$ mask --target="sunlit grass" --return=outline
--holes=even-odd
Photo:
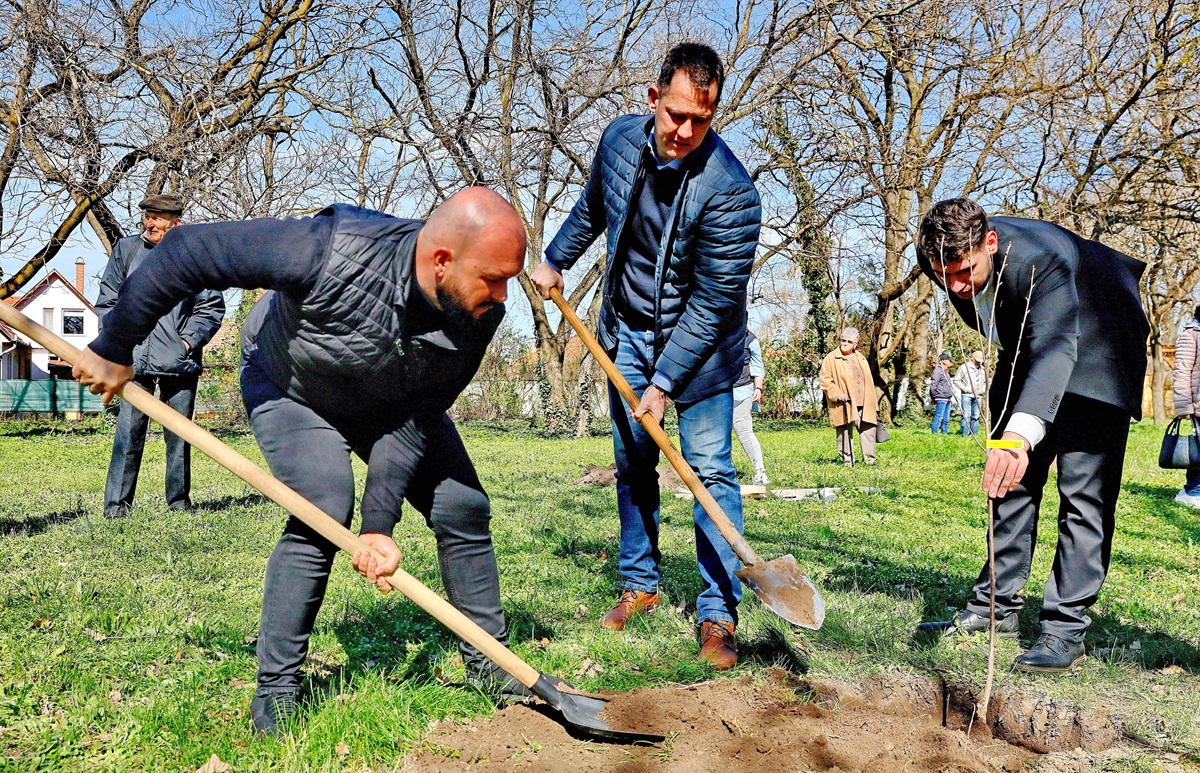
[[[256,668],[253,649],[265,561],[283,525],[282,513],[210,461],[195,457],[195,513],[169,513],[162,498],[162,442],[149,441],[135,513],[116,523],[101,518],[101,495],[112,439],[101,433],[0,438],[0,754],[0,765],[20,770],[193,770],[215,753],[242,770],[352,770],[400,767],[405,753],[422,742],[431,720],[484,715],[492,709],[480,694],[463,688],[456,643],[436,622],[401,597],[381,597],[339,559],[312,643],[305,701],[290,734],[279,741],[253,739],[246,716]],[[743,657],[732,677],[777,665],[800,673],[853,679],[888,668],[981,679],[986,658],[982,641],[959,649],[914,634],[920,620],[946,619],[962,602],[983,561],[985,513],[978,485],[979,450],[957,436],[931,437],[923,429],[896,429],[874,468],[845,469],[837,460],[831,428],[760,432],[773,485],[782,488],[840,487],[834,502],[746,500],[746,537],[766,558],[791,552],[823,591],[829,612],[821,632],[793,628],[750,599],[743,605],[739,636]],[[614,491],[575,485],[585,465],[611,462],[609,439],[551,440],[469,427],[466,440],[492,499],[503,595],[514,649],[537,668],[560,675],[585,689],[623,690],[651,684],[693,683],[715,676],[696,659],[694,600],[698,589],[690,502],[666,494],[663,502],[664,608],[615,635],[596,627],[620,587]],[[1027,677],[1008,668],[1019,644],[1000,646],[998,680],[1087,702],[1119,707],[1156,739],[1184,752],[1200,749],[1200,687],[1200,514],[1171,502],[1183,473],[1156,469],[1158,428],[1138,426],[1131,441],[1111,571],[1088,639],[1092,656],[1070,677]],[[408,508],[397,531],[407,570],[440,592],[432,537],[420,516]],[[1053,556],[1053,517],[1042,527],[1021,629],[1026,644],[1036,635],[1038,600]],[[233,438],[237,450],[259,460],[252,438]],[[1043,508],[1052,515],[1058,500],[1051,491]],[[748,462],[737,450],[739,469],[749,478]]]

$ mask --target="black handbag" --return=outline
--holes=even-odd
[[[1158,465],[1164,469],[1185,469],[1196,466],[1200,466],[1200,426],[1195,416],[1191,417],[1192,431],[1191,435],[1180,435],[1180,427],[1183,417],[1177,417],[1169,424],[1163,439],[1160,451]]]

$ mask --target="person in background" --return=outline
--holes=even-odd
[[[932,427],[932,434],[949,434],[949,422],[951,410],[951,402],[955,396],[949,373],[953,360],[947,352],[942,352],[939,356],[939,364],[934,368],[930,388],[930,398],[933,402],[935,407]]]
[[[184,299],[158,320],[151,332],[133,351],[134,382],[153,395],[157,388],[160,399],[185,417],[192,418],[202,363],[202,349],[219,330],[225,311],[222,293],[212,290],[202,290]],[[182,200],[174,194],[156,194],[141,201],[142,233],[116,241],[102,277],[95,308],[103,331],[108,313],[116,303],[123,282],[145,259],[171,229],[180,224],[184,208]],[[121,403],[104,494],[104,516],[110,519],[125,517],[133,503],[149,422],[148,417],[128,403]],[[191,510],[190,445],[166,429],[163,433],[166,449],[165,496],[170,510]]]
[[[971,353],[971,357],[958,368],[952,382],[961,394],[961,402],[962,418],[961,429],[963,437],[978,435],[978,429],[981,401],[986,389],[986,374],[983,364],[983,353],[977,350]]]
[[[858,428],[862,454],[866,464],[873,465],[876,461],[877,400],[870,369],[865,357],[856,351],[860,335],[855,327],[846,327],[841,331],[839,348],[832,351],[825,357],[820,371],[819,382],[827,397],[831,425],[835,427],[839,454],[844,464],[853,466],[853,429]]]
[[[753,431],[753,406],[761,401],[765,375],[761,347],[755,334],[747,328],[746,349],[747,357],[740,376],[735,383],[733,391],[734,408],[733,419],[733,429],[746,454],[751,460],[754,470],[752,485],[759,486],[768,486],[770,482],[765,468],[761,446]]]
[[[1200,414],[1200,306],[1196,306],[1193,318],[1187,322],[1177,338],[1175,357],[1173,399],[1176,415],[1185,418],[1193,418]],[[1200,465],[1187,468],[1185,484],[1175,498],[1176,502],[1200,509]]]

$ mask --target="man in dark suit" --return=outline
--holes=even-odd
[[[1060,498],[1058,544],[1052,570],[1045,587],[1040,636],[1035,645],[1016,659],[1018,668],[1039,671],[1067,671],[1084,657],[1084,634],[1091,621],[1084,611],[1097,599],[1109,566],[1115,511],[1130,420],[1140,418],[1149,326],[1141,305],[1138,286],[1144,263],[1050,223],[1011,217],[988,218],[979,204],[960,198],[937,202],[921,222],[916,253],[923,272],[948,291],[949,299],[963,320],[1000,345],[999,361],[990,385],[987,408],[993,438],[1019,442],[1020,448],[989,448],[982,488],[995,502],[996,611],[998,634],[1014,638],[1018,635],[1019,592],[1029,577],[1042,495],[1051,463],[1057,460]],[[985,565],[973,589],[973,598],[953,622],[950,632],[967,634],[988,630],[991,581]]]

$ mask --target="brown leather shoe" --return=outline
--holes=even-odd
[[[701,661],[708,663],[716,670],[721,671],[731,669],[737,663],[737,653],[735,645],[735,627],[732,622],[724,621],[703,621],[700,628],[701,647],[699,657]]]
[[[601,626],[606,629],[616,631],[621,631],[629,620],[637,614],[652,612],[660,605],[660,597],[658,593],[653,593],[629,589],[622,591],[618,604],[602,619]]]

